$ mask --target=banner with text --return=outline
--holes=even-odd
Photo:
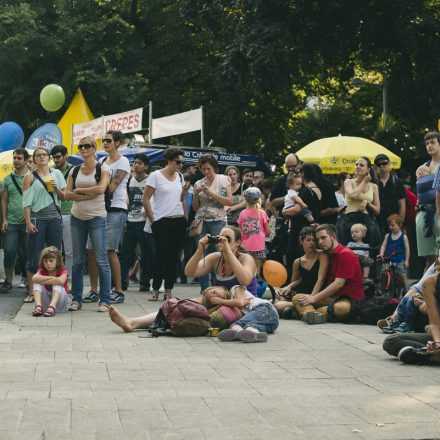
[[[202,108],[193,110],[169,116],[155,119],[152,120],[152,139],[155,139],[185,133],[195,131],[202,130],[203,122]]]
[[[115,130],[120,131],[123,133],[129,133],[142,130],[142,126],[143,108],[140,108],[126,112],[105,116],[93,120],[78,124],[73,124],[72,135],[72,143],[76,145],[82,137],[91,136],[96,139],[100,139],[105,132],[109,130]]]

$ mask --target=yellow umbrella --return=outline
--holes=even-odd
[[[341,136],[319,139],[309,144],[298,151],[296,153],[301,160],[306,163],[315,163],[320,166],[324,174],[336,174],[342,172],[353,173],[356,160],[362,156],[368,157],[373,162],[375,156],[381,153],[386,154],[389,158],[392,169],[400,169],[402,159],[384,147],[368,139],[357,137]]]
[[[6,175],[10,174],[13,170],[13,151],[15,150],[9,150],[0,153],[0,180],[4,179]],[[33,150],[27,149],[27,150],[31,156],[33,154]]]

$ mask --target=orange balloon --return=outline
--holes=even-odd
[[[265,281],[274,287],[278,287],[282,286],[286,282],[288,274],[286,268],[280,263],[274,260],[267,260],[263,266],[263,274]]]

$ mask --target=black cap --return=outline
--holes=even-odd
[[[390,162],[389,157],[386,155],[382,153],[376,156],[374,160],[374,164],[376,165],[380,162],[386,160],[388,162]]]

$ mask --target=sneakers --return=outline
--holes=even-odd
[[[404,322],[403,322],[397,327],[396,332],[397,333],[414,333],[414,331],[412,327],[410,327],[408,323]]]
[[[74,300],[68,308],[68,311],[79,311],[81,308],[81,304],[80,304],[76,301]]]
[[[111,302],[113,304],[120,304],[124,302],[125,298],[124,294],[121,292],[113,291],[110,296]]]
[[[431,365],[431,356],[428,352],[426,347],[420,348],[415,348],[410,346],[406,346],[401,349],[398,354],[398,359],[402,362],[406,364],[415,365]]]
[[[226,329],[219,332],[218,336],[217,336],[220,341],[225,342],[240,340],[239,334],[241,333],[241,332],[231,329]]]
[[[8,293],[12,288],[12,284],[5,280],[2,284],[0,288],[0,293]]]
[[[389,318],[385,318],[387,319],[381,319],[377,321],[377,325],[379,329],[383,331],[384,328],[388,326],[392,323]]]
[[[268,338],[268,334],[265,332],[257,332],[245,329],[240,332],[239,333],[239,339],[244,342],[246,343],[263,342],[267,342]]]
[[[102,302],[99,306],[97,311],[101,313],[105,313],[108,312],[109,308],[109,305],[103,303]]]
[[[21,281],[18,285],[19,288],[27,288],[27,279],[26,277],[22,277]]]
[[[86,296],[83,300],[84,303],[93,303],[98,301],[99,300],[99,296],[98,292],[93,291],[89,291],[88,296]]]
[[[391,334],[396,333],[398,326],[399,328],[400,323],[396,321],[384,327],[383,326],[382,331],[387,334]]]
[[[303,315],[303,320],[309,324],[313,325],[316,324],[322,324],[327,322],[327,316],[318,312],[308,312]]]

